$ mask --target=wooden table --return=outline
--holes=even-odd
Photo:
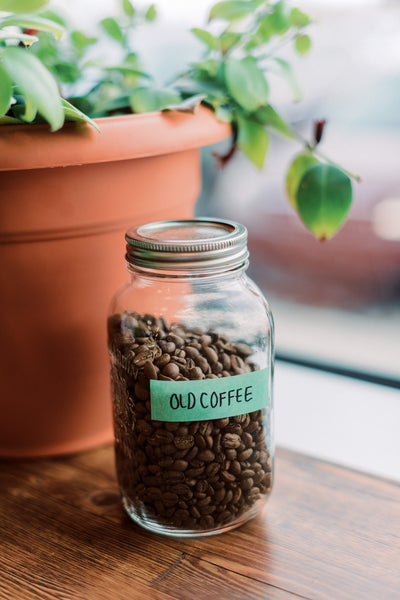
[[[68,600],[258,600],[328,599],[333,600],[398,600],[400,596],[400,557],[399,553],[400,489],[392,482],[375,478],[283,450],[278,451],[274,492],[262,516],[229,533],[201,539],[167,538],[148,533],[131,522],[121,508],[115,477],[113,451],[111,447],[102,448],[66,458],[0,462],[0,599],[5,600],[57,599]]]

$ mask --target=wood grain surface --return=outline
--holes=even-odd
[[[121,506],[115,475],[113,448],[107,447],[66,458],[0,462],[0,599],[5,600],[281,600],[400,600],[400,489],[395,483],[372,477],[284,450],[278,450],[274,491],[261,516],[233,531],[212,537],[183,539],[164,537],[149,533],[134,524],[125,514]]]

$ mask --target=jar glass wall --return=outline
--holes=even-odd
[[[181,536],[217,533],[239,525],[257,514],[271,491],[273,475],[273,419],[272,415],[273,327],[271,312],[259,289],[246,275],[247,255],[225,258],[222,266],[207,254],[207,244],[188,253],[192,263],[194,252],[200,257],[194,268],[182,259],[190,239],[164,227],[162,241],[154,242],[144,268],[137,256],[127,258],[132,279],[113,298],[108,323],[117,474],[124,506],[133,520],[148,529],[166,534]],[[168,235],[179,240],[180,268],[173,270],[175,255],[165,269],[159,257],[166,254],[165,245]],[[225,237],[235,234],[234,225],[212,220],[213,226]],[[201,221],[190,221],[205,231],[202,239],[208,240],[210,233]],[[219,262],[220,253],[213,243],[212,249]]]

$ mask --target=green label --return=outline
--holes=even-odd
[[[152,420],[176,422],[210,420],[246,414],[266,407],[269,403],[269,369],[265,368],[250,373],[215,379],[211,379],[184,381],[172,381],[150,380],[151,404],[151,416]]]

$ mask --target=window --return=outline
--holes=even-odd
[[[250,273],[269,298],[277,325],[277,354],[285,359],[321,365],[341,371],[358,373],[362,377],[400,387],[400,120],[398,108],[400,99],[400,48],[398,44],[398,24],[400,20],[400,6],[394,2],[335,2],[300,2],[301,6],[317,17],[313,33],[313,49],[310,54],[293,62],[304,95],[301,104],[294,104],[287,89],[281,83],[272,93],[275,104],[304,136],[309,137],[313,120],[327,118],[327,125],[321,151],[362,177],[362,184],[354,183],[354,200],[348,221],[339,233],[329,242],[319,243],[305,230],[286,199],[283,185],[286,167],[298,149],[295,145],[277,138],[271,139],[268,162],[261,173],[238,154],[224,171],[216,172],[210,167],[211,157],[205,156],[205,187],[197,213],[230,217],[246,224],[249,231],[251,258]]]

